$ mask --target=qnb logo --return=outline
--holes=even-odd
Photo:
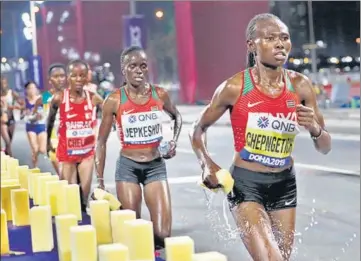
[[[135,123],[137,119],[136,120],[136,116],[132,115],[131,115],[128,120],[130,124],[131,123]]]
[[[158,117],[156,113],[152,113],[150,114],[141,114],[138,116],[138,120],[141,121],[156,120],[158,119]]]
[[[262,128],[263,129],[268,127],[269,123],[269,119],[267,117],[263,116],[259,118],[257,122],[258,127]]]
[[[142,35],[141,28],[138,26],[131,26],[129,27],[130,39],[130,45],[132,46],[136,46],[143,47],[142,44],[141,39],[142,41]]]

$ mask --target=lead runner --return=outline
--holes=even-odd
[[[216,174],[221,168],[215,163],[208,153],[204,140],[207,129],[219,119],[226,111],[230,112],[231,121],[234,137],[234,146],[235,150],[231,172],[235,182],[234,189],[228,196],[231,210],[237,225],[241,231],[243,241],[254,261],[288,261],[291,255],[294,238],[297,197],[296,179],[293,159],[291,155],[295,142],[295,138],[300,130],[299,126],[303,127],[308,131],[316,149],[323,154],[327,154],[331,149],[331,137],[325,129],[324,119],[318,107],[311,81],[305,76],[299,73],[283,69],[283,65],[286,61],[291,49],[291,43],[288,28],[279,18],[271,14],[261,14],[254,17],[250,22],[247,29],[248,67],[245,71],[239,72],[225,81],[217,88],[211,101],[194,125],[190,135],[192,145],[202,167],[204,183],[208,188],[215,188],[219,186]]]

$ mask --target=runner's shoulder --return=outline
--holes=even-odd
[[[232,106],[238,99],[241,93],[241,91],[243,80],[243,74],[242,72],[238,72],[227,79],[220,84],[217,88],[214,95],[222,97],[222,100],[227,100],[227,104],[228,102]]]
[[[58,91],[54,93],[51,99],[52,104],[53,103],[60,104],[63,99],[64,91]]]
[[[300,87],[300,85],[308,84],[312,84],[309,78],[305,75],[301,73],[292,70],[288,70],[288,69],[286,70],[290,79],[292,84],[296,86],[294,87]]]
[[[120,100],[121,93],[121,89],[124,89],[124,87],[122,87],[113,91],[107,96],[106,101],[107,99],[116,100]]]
[[[158,96],[161,100],[164,100],[164,98],[168,97],[168,90],[166,88],[159,85],[152,84],[150,85],[154,87],[156,92]]]

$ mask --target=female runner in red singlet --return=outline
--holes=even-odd
[[[168,159],[175,156],[176,143],[180,133],[182,122],[180,114],[164,89],[152,85],[146,82],[148,71],[147,58],[145,53],[140,47],[131,47],[123,51],[121,59],[122,72],[126,80],[123,86],[108,96],[103,106],[102,119],[99,130],[97,144],[95,164],[100,188],[105,188],[103,182],[107,141],[114,119],[117,125],[122,147],[117,163],[115,176],[117,195],[124,209],[130,209],[136,211],[138,219],[141,215],[142,192],[140,184],[144,185],[144,198],[150,213],[154,228],[156,248],[163,248],[165,238],[170,236],[172,219],[171,206],[166,167],[163,158]],[[166,112],[174,121],[174,132],[169,151],[161,156],[158,147],[162,138],[162,111]]]
[[[88,68],[86,63],[80,60],[76,60],[69,63],[67,67],[69,88],[64,89],[64,91],[54,93],[53,99],[51,101],[48,119],[48,127],[53,128],[57,112],[59,108],[60,121],[58,131],[58,144],[56,152],[56,156],[60,164],[60,178],[68,180],[69,184],[77,184],[77,172],[79,176],[83,199],[82,206],[84,211],[84,206],[88,199],[92,178],[94,160],[95,140],[95,133],[96,121],[94,120],[95,114],[95,106],[102,103],[103,99],[99,95],[83,90],[84,85],[86,84],[88,73]],[[54,150],[49,142],[48,144],[48,150]],[[49,128],[48,133],[53,131]]]
[[[327,154],[331,149],[331,137],[325,130],[324,120],[318,108],[311,81],[305,75],[283,69],[283,65],[286,61],[291,49],[291,43],[288,28],[279,18],[271,14],[261,14],[254,17],[250,22],[247,29],[248,67],[245,71],[236,74],[225,81],[218,87],[210,103],[195,123],[190,135],[193,148],[202,166],[204,183],[208,188],[214,188],[219,186],[216,173],[220,168],[210,157],[202,137],[208,128],[214,123],[229,109],[234,136],[235,152],[231,172],[235,182],[234,189],[228,196],[231,210],[237,224],[241,231],[243,241],[253,260],[262,261],[278,261],[290,259],[294,239],[297,198],[297,190],[292,155],[295,138],[301,126],[308,130],[317,150],[323,154]]]

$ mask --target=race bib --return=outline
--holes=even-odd
[[[291,154],[293,150],[296,136],[299,132],[299,128],[296,122],[296,113],[292,112],[285,115],[281,113],[278,113],[274,115],[267,113],[249,113],[246,131],[245,134],[245,145],[243,149],[240,153],[242,159],[249,161],[257,162],[266,166],[275,167],[281,167],[289,165],[291,161]]]
[[[162,139],[162,111],[151,111],[147,112],[143,112],[131,114],[123,114],[121,119],[122,123],[122,127],[124,138],[124,143],[131,144],[148,144],[153,143]]]
[[[82,155],[87,153],[94,149],[95,143],[95,135],[94,130],[91,125],[91,122],[67,122],[66,138],[67,140],[67,151],[68,155]]]

